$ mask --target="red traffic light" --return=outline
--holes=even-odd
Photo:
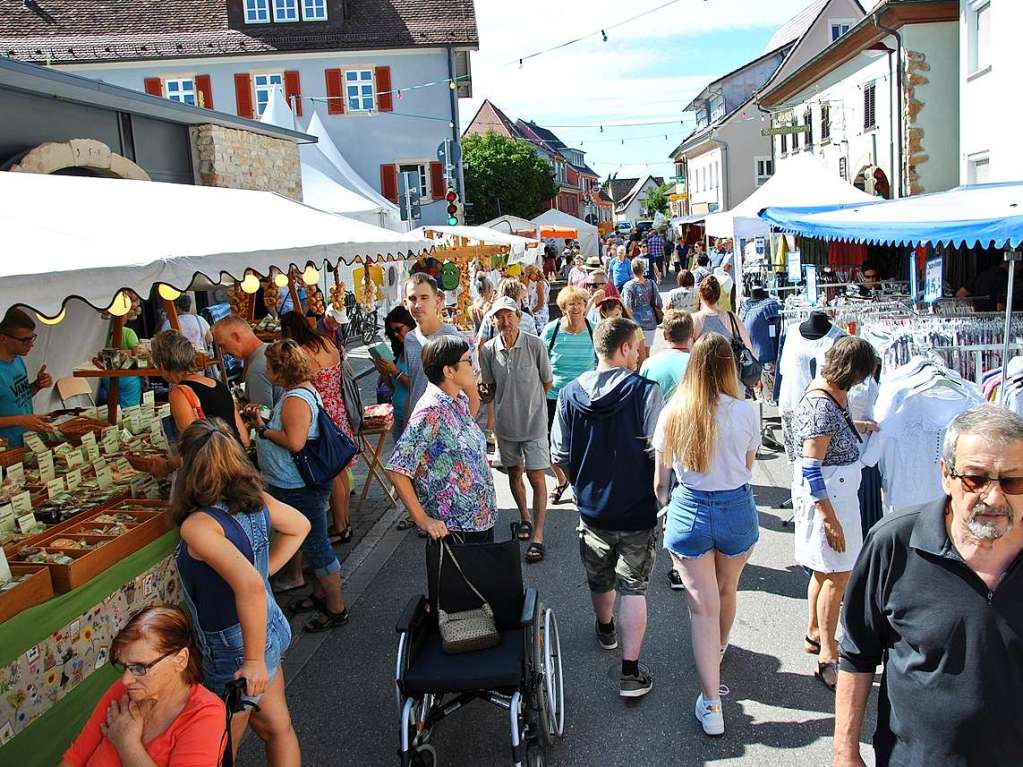
[[[456,216],[458,210],[457,205],[453,204],[447,205],[447,211],[448,215],[452,217]]]
[[[448,189],[446,196],[446,200],[449,204],[453,204],[457,202],[458,198],[457,194],[453,189]]]

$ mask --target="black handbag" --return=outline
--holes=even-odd
[[[307,440],[301,450],[292,453],[293,460],[300,475],[307,486],[328,486],[338,474],[345,469],[358,452],[358,447],[334,422],[322,407],[317,405],[316,419],[319,437]]]
[[[345,406],[348,420],[354,435],[358,435],[362,431],[364,411],[360,392],[354,371],[346,358],[342,358],[341,367],[341,392]]]
[[[743,342],[735,316],[732,312],[728,312],[732,326],[732,334],[731,345],[736,358],[736,362],[740,381],[747,387],[753,387],[761,378],[763,366],[756,358],[752,351]]]

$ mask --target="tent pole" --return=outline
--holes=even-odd
[[[1008,279],[1004,326],[1002,358],[1001,362],[1002,400],[1004,405],[1007,388],[1004,384],[1007,377],[1007,370],[1009,358],[1010,336],[1013,302],[1014,284],[1016,264],[1023,256],[1023,252],[1016,250],[1006,250],[1004,256],[1008,264]]]

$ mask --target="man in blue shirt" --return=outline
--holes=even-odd
[[[646,242],[647,247],[651,273],[648,277],[656,274],[662,276],[665,274],[665,242],[664,238],[659,231],[655,230],[648,235]],[[658,282],[660,278],[656,278]]]
[[[32,415],[32,397],[41,390],[52,385],[52,378],[43,364],[33,382],[29,380],[23,357],[29,354],[36,338],[35,323],[25,311],[11,307],[0,322],[0,436],[6,438],[10,447],[22,447],[24,431],[43,432],[52,432],[53,428],[43,417]]]
[[[609,264],[610,277],[615,286],[620,292],[624,286],[632,277],[632,260],[626,257],[626,250],[625,246],[618,246],[616,249],[616,256]]]
[[[669,309],[665,311],[661,327],[663,335],[669,347],[644,361],[640,371],[640,375],[656,383],[660,386],[665,402],[669,400],[685,374],[690,357],[689,348],[693,330],[692,316],[687,312]]]

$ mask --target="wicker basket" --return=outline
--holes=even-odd
[[[0,452],[0,466],[6,468],[22,461],[29,450],[24,447],[19,448],[8,448]]]
[[[82,416],[78,416],[56,426],[71,444],[80,445],[82,436],[86,433],[92,432],[99,438],[103,431],[109,424],[98,420]]]

